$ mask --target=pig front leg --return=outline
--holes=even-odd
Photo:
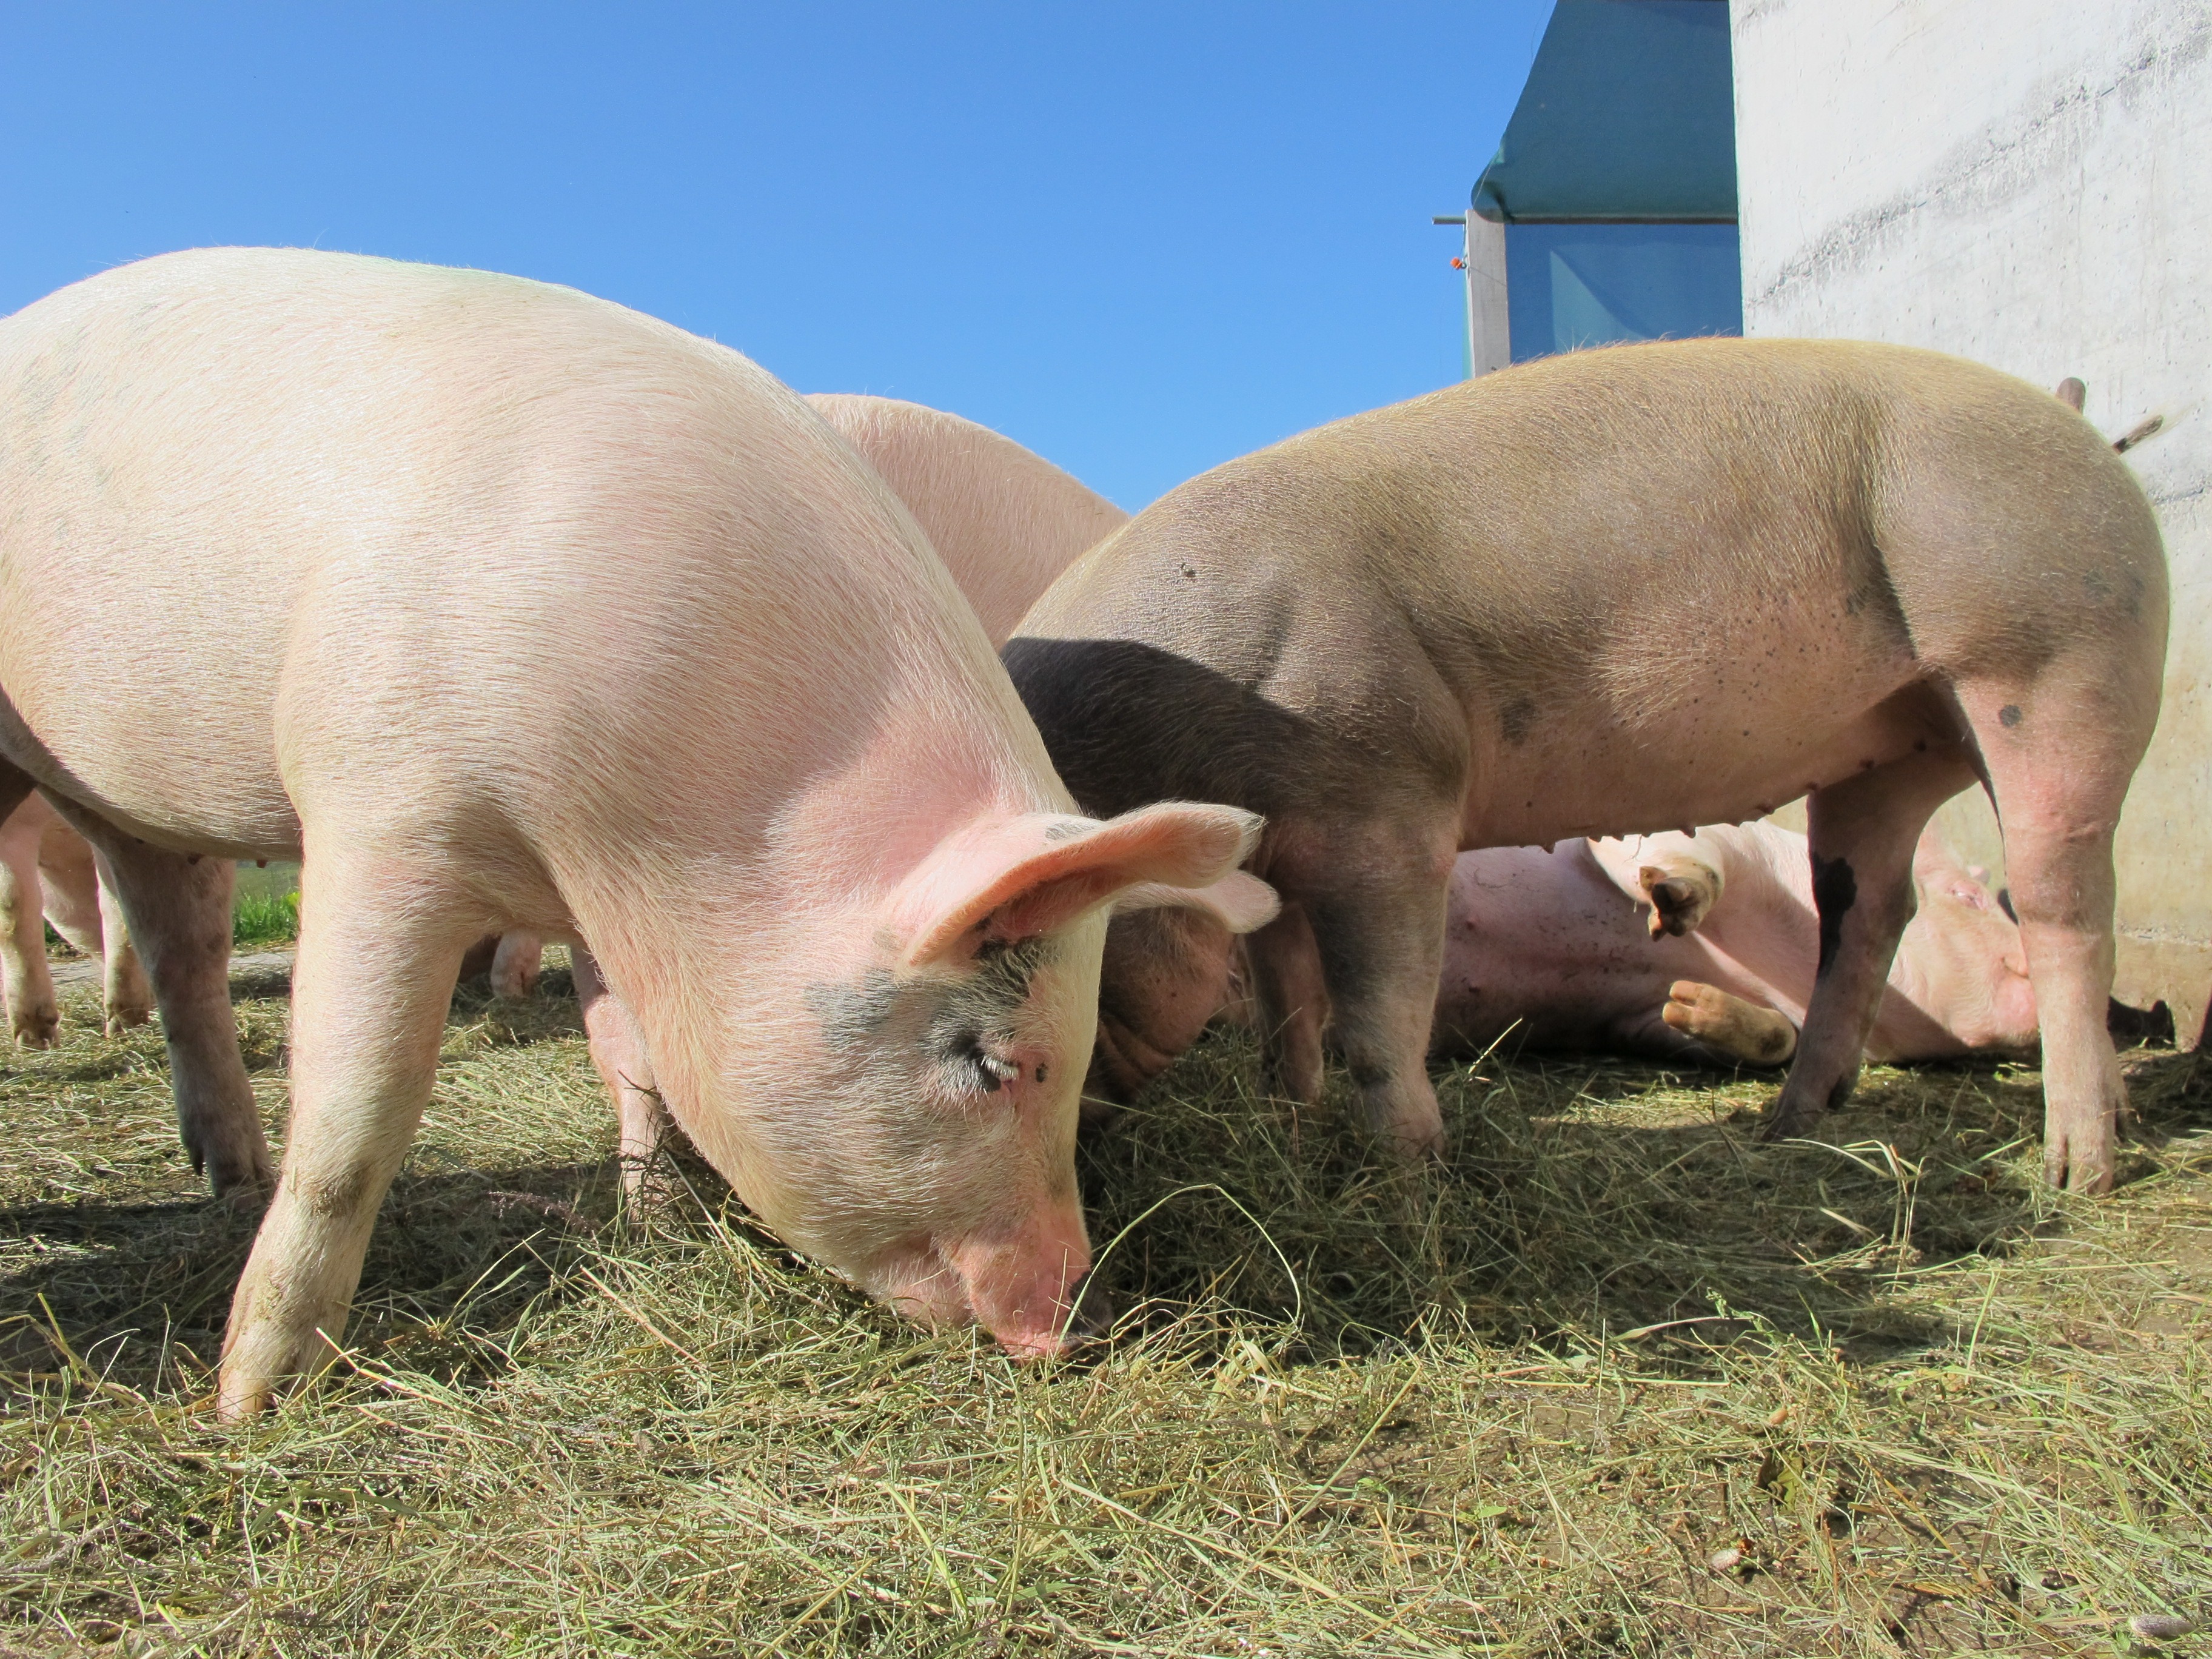
[[[443,1030],[463,951],[481,931],[482,919],[458,885],[440,883],[414,848],[379,854],[358,833],[321,835],[309,830],[302,868],[301,932],[293,977],[291,1107],[282,1175],[234,1297],[221,1369],[217,1409],[227,1421],[261,1410],[283,1382],[318,1374],[335,1358],[380,1204],[412,1139],[433,1085]]]
[[[1814,988],[1790,1073],[1759,1135],[1770,1140],[1804,1133],[1820,1111],[1842,1107],[1854,1088],[1899,940],[1917,905],[1911,866],[1917,841],[1935,808],[1973,780],[1964,745],[1953,742],[1872,769],[1815,792],[1808,799],[1808,845],[1820,939]]]
[[[196,1170],[205,1172],[216,1196],[252,1200],[268,1190],[273,1170],[252,1090],[240,1055],[228,981],[235,867],[228,859],[181,855],[137,841],[71,805],[64,812],[92,842],[112,883],[112,902],[122,913],[118,938],[136,946],[161,1015],[181,1139]]]
[[[46,957],[42,890],[37,868],[43,817],[36,796],[26,793],[0,828],[0,981],[3,981],[10,1026],[15,1042],[25,1048],[45,1048],[55,1043],[59,1026],[58,1000]]]
[[[626,1006],[609,991],[593,956],[580,941],[571,945],[573,973],[592,1060],[617,1107],[619,1127],[619,1158],[624,1195],[634,1203],[648,1198],[645,1179],[653,1158],[673,1124],[657,1091],[641,1030]]]
[[[1310,918],[1335,1048],[1358,1090],[1366,1126],[1402,1154],[1440,1154],[1443,1139],[1440,1109],[1427,1074],[1426,1060],[1443,958],[1449,878],[1456,853],[1455,836],[1443,830],[1423,840],[1367,826],[1319,842],[1304,884],[1276,883]]]

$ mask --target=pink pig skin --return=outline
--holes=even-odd
[[[1778,1065],[1789,1059],[1813,992],[1820,930],[1804,836],[1764,822],[1680,833],[1463,854],[1455,865],[1432,1046],[1437,1054],[1478,1054],[1494,1042]],[[1929,830],[1923,834],[1913,868],[1920,903],[1902,937],[1866,1048],[1877,1061],[1924,1060],[2035,1042],[2036,1009],[2017,927]],[[1644,872],[1712,894],[1691,931],[1651,936]]]
[[[1077,816],[971,611],[890,493],[798,398],[741,356],[586,295],[510,277],[305,251],[216,249],[162,257],[92,277],[0,323],[0,810],[40,787],[106,857],[162,1011],[181,1101],[197,1078],[223,1103],[204,1144],[219,1187],[260,1179],[225,983],[231,859],[301,858],[301,931],[293,985],[292,1108],[283,1170],[234,1302],[219,1393],[226,1413],[247,1413],[334,1353],[377,1208],[428,1098],[454,972],[471,940],[512,927],[589,939],[608,987],[632,1014],[675,1118],[769,1226],[878,1297],[931,1320],[979,1320],[1019,1354],[1060,1346],[1089,1262],[1072,1152],[1108,905],[1194,902],[1249,926],[1273,912],[1265,886],[1234,872],[1258,829],[1249,812],[1170,802],[1103,823]]]
[[[942,559],[994,646],[1001,643],[1032,602],[1070,562],[1128,520],[1128,514],[1018,442],[961,416],[908,402],[859,394],[815,393],[806,399],[898,496]],[[586,948],[575,944],[574,977],[593,1061],[617,1107],[625,1187],[635,1197],[668,1125],[653,1086],[652,1064],[635,1023],[611,997]],[[495,995],[518,1000],[533,993],[539,971],[541,941],[535,933],[515,930],[499,937],[488,969]]]

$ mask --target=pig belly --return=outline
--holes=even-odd
[[[1602,691],[1538,718],[1522,744],[1499,742],[1471,780],[1462,837],[1464,847],[1519,844],[1556,838],[1632,835],[1751,820],[1823,787],[1960,737],[1954,720],[1933,694],[1914,685],[1915,665],[1870,641],[1841,649],[1838,639],[1817,639],[1783,634],[1776,648],[1808,666],[1804,683],[1793,689],[1778,688],[1769,675],[1729,674],[1720,661],[1699,665],[1700,690],[1629,707]],[[1478,708],[1469,722],[1475,742],[1501,728],[1499,716]],[[1757,639],[1760,623],[1731,628],[1737,638]]]
[[[1493,848],[1463,854],[1455,860],[1449,890],[1444,963],[1432,1030],[1431,1052],[1441,1056],[1477,1054],[1498,1041],[1543,1049],[1607,1049],[1673,1055],[1697,1047],[1660,1018],[1674,981],[1687,978],[1771,1006],[1772,994],[1759,979],[1695,934],[1651,939],[1638,905],[1607,879],[1580,838],[1551,850],[1526,847]]]
[[[299,857],[299,823],[279,770],[272,711],[278,638],[253,638],[250,605],[229,625],[246,634],[214,641],[190,626],[178,627],[119,582],[79,606],[40,602],[11,565],[0,568],[0,603],[16,624],[0,642],[0,756],[60,796],[76,801],[129,835],[173,851],[266,860]]]

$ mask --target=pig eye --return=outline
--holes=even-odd
[[[986,1047],[981,1032],[962,1032],[947,1045],[945,1056],[951,1070],[967,1085],[984,1093],[996,1092],[1008,1084],[1020,1079],[1022,1067],[993,1053]]]

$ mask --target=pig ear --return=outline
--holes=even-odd
[[[947,839],[902,886],[891,902],[893,933],[903,941],[901,963],[909,968],[969,955],[986,942],[1011,942],[1055,932],[1139,885],[1205,890],[1232,873],[1256,842],[1261,820],[1255,815],[1228,806],[1170,802],[1140,809],[1106,822],[1039,814],[977,824]]]
[[[1275,919],[1280,909],[1279,900],[1272,886],[1247,872],[1237,871],[1204,888],[1181,888],[1150,882],[1127,890],[1114,901],[1115,915],[1143,909],[1166,908],[1192,909],[1206,915],[1234,934],[1254,933]]]

